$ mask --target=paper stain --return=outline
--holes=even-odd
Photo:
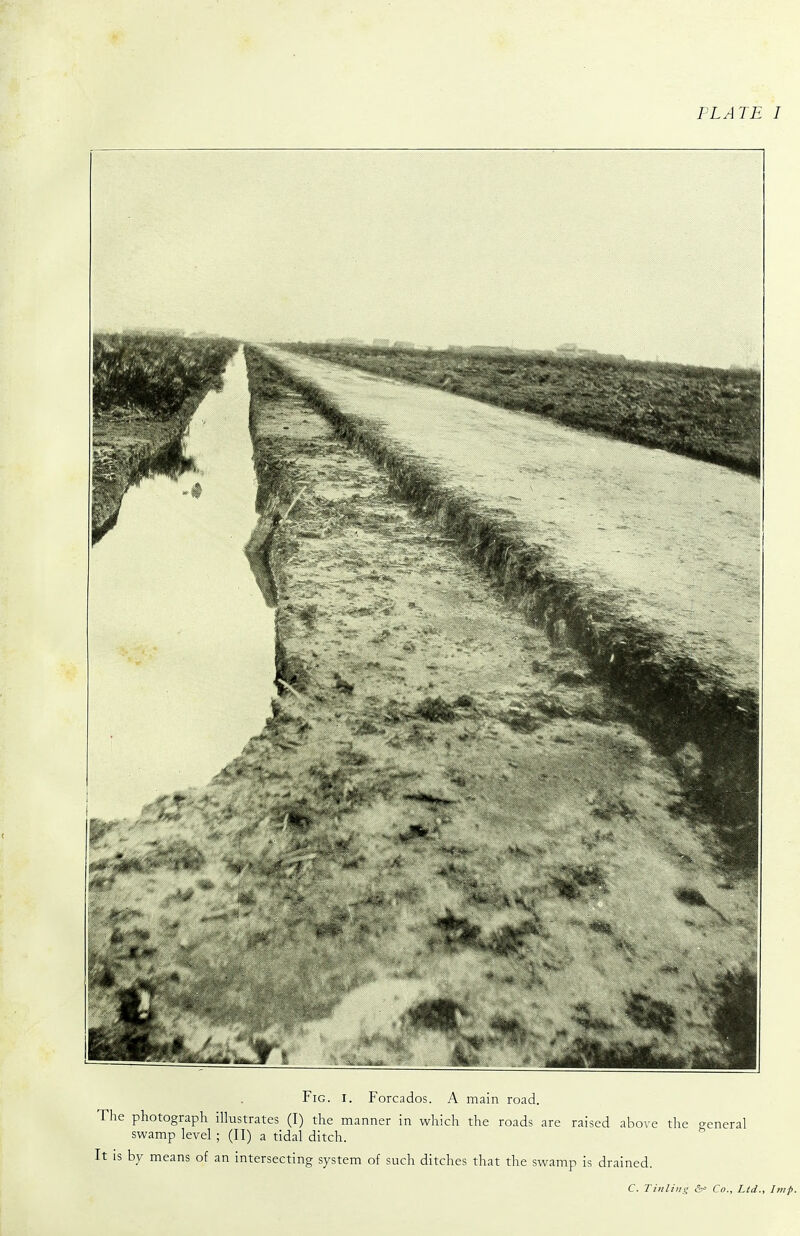
[[[512,41],[509,35],[504,30],[498,30],[491,33],[489,37],[489,41],[496,51],[503,53],[511,50],[512,45]]]
[[[19,1001],[14,1002],[7,998],[4,1005],[4,1015],[0,1033],[0,1053],[5,1061],[20,1044],[26,1042],[31,1020],[30,1006]],[[29,1089],[27,1075],[14,1076],[13,1090],[19,1093],[24,1093]],[[5,1093],[12,1093],[12,1079],[9,1071],[5,1085]]]
[[[157,654],[159,648],[154,644],[138,643],[127,645],[118,645],[117,651],[122,658],[126,660],[131,664],[137,666],[142,666],[153,660]]]
[[[29,887],[22,884],[15,878],[7,899],[6,922],[14,922],[18,925],[22,919],[33,919],[36,915],[37,903],[32,891]],[[27,864],[27,860],[16,865],[22,870]]]
[[[19,82],[15,79],[8,86],[9,94],[14,104],[8,109],[5,115],[0,115],[0,148],[7,149],[13,149],[24,136],[24,131],[22,123],[22,114],[19,104]],[[13,87],[16,81],[16,88]],[[15,471],[19,471],[18,467]]]
[[[69,684],[74,683],[78,674],[78,666],[72,661],[63,659],[58,663],[57,671],[60,678],[65,682]]]
[[[28,856],[25,852],[9,853],[6,859],[6,866],[11,878],[15,881],[27,870],[30,865],[30,860]],[[5,833],[2,838],[5,839]]]
[[[251,35],[245,33],[239,36],[238,43],[238,48],[241,53],[246,53],[253,50],[255,45],[254,41]]]
[[[109,32],[107,38],[109,43],[113,46],[120,46],[125,40],[126,36],[125,31],[119,28],[115,28]]]

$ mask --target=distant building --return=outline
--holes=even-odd
[[[392,348],[404,350],[415,350],[416,347],[415,343],[408,341],[396,341],[392,344]]]
[[[566,357],[595,358],[599,360],[610,361],[623,361],[627,358],[621,354],[614,354],[601,352],[595,349],[583,348],[573,343],[567,343],[561,345],[555,349],[555,355]]]
[[[372,347],[380,347],[382,348],[390,346],[390,340],[387,338],[374,338],[372,342]]]

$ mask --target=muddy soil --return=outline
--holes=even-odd
[[[746,1068],[754,1066],[756,890],[753,872],[725,866],[718,844],[719,822],[699,812],[690,781],[655,752],[577,653],[552,642],[513,611],[437,525],[404,506],[386,475],[335,436],[330,424],[282,384],[269,364],[250,348],[251,422],[271,567],[278,593],[278,670],[282,691],[272,720],[209,785],[156,800],[136,819],[91,822],[89,885],[89,1054],[91,1058],[322,1065]]]

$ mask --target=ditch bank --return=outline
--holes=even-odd
[[[114,408],[108,412],[94,412],[92,426],[91,514],[92,544],[96,544],[116,524],[122,502],[128,489],[150,473],[163,473],[175,477],[185,470],[189,463],[183,457],[182,442],[194,413],[208,394],[218,386],[219,375],[214,375],[201,387],[186,398],[176,414],[167,420],[150,415],[142,408]]]
[[[89,880],[89,1058],[248,1064],[509,1067],[750,1068],[755,1062],[757,894],[752,873],[727,868],[718,849],[719,821],[705,814],[582,657],[509,608],[471,560],[460,558],[444,528],[409,509],[389,476],[344,441],[256,348],[246,348],[261,521],[252,552],[269,552],[268,584],[277,594],[279,696],[272,720],[210,784],[151,802],[136,820],[91,821]]]
[[[420,513],[431,518],[499,586],[505,599],[559,643],[567,642],[586,658],[594,671],[631,709],[657,750],[673,759],[695,796],[725,820],[726,840],[738,862],[753,866],[758,852],[759,706],[757,687],[744,684],[757,676],[733,672],[721,653],[702,658],[683,648],[674,631],[667,637],[652,620],[643,620],[634,599],[621,590],[598,584],[592,570],[566,570],[546,543],[536,544],[529,527],[457,482],[458,477],[397,438],[377,414],[374,419],[343,408],[319,380],[312,380],[302,371],[302,359],[270,348],[266,353],[307,401],[331,422],[337,434],[384,469],[400,493]],[[736,587],[730,582],[725,600],[734,615],[737,602]]]

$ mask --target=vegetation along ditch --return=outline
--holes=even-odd
[[[115,524],[124,495],[130,486],[154,471],[176,476],[187,468],[180,442],[195,411],[209,390],[220,388],[225,367],[240,345],[236,341],[209,337],[187,337],[127,332],[95,335],[93,342],[92,487],[92,543],[96,543]]]

